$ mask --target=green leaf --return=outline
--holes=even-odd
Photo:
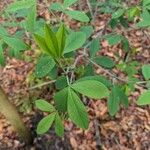
[[[149,5],[150,4],[150,0],[143,0],[143,6]]]
[[[39,78],[46,77],[44,76],[48,75],[49,72],[54,68],[55,64],[54,60],[50,57],[48,56],[43,56],[45,57],[41,57],[38,61],[37,63],[35,72],[37,77]]]
[[[125,93],[121,88],[120,86],[120,90],[119,95],[121,104],[124,105],[125,108],[128,108],[129,107],[129,103],[127,95]]]
[[[26,24],[26,29],[31,33],[35,32],[34,31],[36,19],[36,5],[32,6],[29,10],[29,12],[25,22]]]
[[[63,6],[66,8],[70,7],[72,5],[78,1],[79,0],[64,0]]]
[[[0,41],[0,65],[3,66],[5,65],[5,59],[3,51],[2,43]]]
[[[66,88],[58,92],[54,95],[54,99],[56,107],[57,110],[62,112],[66,112],[67,108],[67,103],[68,93],[68,89]]]
[[[59,90],[60,90],[64,88],[68,85],[67,80],[68,79],[64,76],[60,76],[57,80],[55,84],[56,88]]]
[[[142,20],[138,23],[137,24],[138,27],[145,27],[150,26],[150,21],[149,23],[150,18],[150,14],[148,10],[146,9],[144,9],[142,14],[141,15]]]
[[[122,46],[124,51],[127,52],[130,50],[130,47],[128,39],[124,37],[122,37]]]
[[[80,48],[81,47],[82,47],[86,40],[86,36],[85,33],[81,32],[71,32],[67,37],[66,41],[65,52],[66,53],[68,53]]]
[[[41,52],[42,50],[45,54],[46,53],[51,56],[52,55],[50,51],[49,50],[48,46],[46,44],[45,40],[42,36],[35,34],[34,33],[34,38],[36,42],[41,49]]]
[[[58,43],[59,51],[59,56],[61,57],[63,53],[65,47],[66,39],[66,33],[64,24],[62,24],[58,30],[56,34],[57,39]]]
[[[69,88],[68,89],[68,100],[67,105],[68,113],[69,117],[75,124],[84,129],[87,129],[89,124],[88,114],[87,114],[85,106],[83,104],[78,96],[74,91]]]
[[[96,99],[101,99],[107,97],[109,95],[109,91],[108,89],[105,85],[98,81],[92,80],[85,80],[83,81],[78,81],[72,85],[71,86],[74,90],[88,97]]]
[[[26,44],[20,39],[12,37],[3,36],[2,38],[7,45],[11,48],[15,50],[21,51],[19,50],[25,50],[29,49],[29,46]]]
[[[109,69],[114,67],[115,65],[115,64],[112,59],[106,56],[99,56],[95,58],[94,61],[95,62],[99,65],[105,68],[108,68]]]
[[[89,19],[87,15],[83,12],[75,10],[67,10],[69,11],[65,11],[65,15],[66,13],[69,17],[78,21],[85,22],[89,22]]]
[[[93,39],[90,45],[90,50],[89,48],[90,56],[90,57],[94,57],[96,54],[100,49],[100,44],[99,39]]]
[[[5,10],[8,12],[15,12],[22,9],[26,9],[31,7],[31,6],[35,5],[36,1],[37,0],[19,0],[21,1],[16,1],[10,4]]]
[[[57,3],[52,3],[49,8],[51,10],[60,11],[64,11],[64,9],[61,3],[55,2]]]
[[[108,41],[108,43],[112,46],[117,44],[122,40],[122,36],[117,34],[113,35],[111,35],[106,38]]]
[[[117,11],[112,14],[112,19],[115,19],[120,17],[124,14],[125,10],[121,8],[120,7]]]
[[[119,109],[120,99],[119,95],[119,91],[118,86],[114,86],[112,89],[111,93],[108,100],[108,110],[111,116],[114,116],[117,112]]]
[[[36,107],[42,111],[49,112],[55,111],[55,108],[49,103],[43,99],[38,99],[40,100],[36,100],[35,103]]]
[[[88,38],[92,35],[93,31],[94,31],[92,26],[82,26],[80,29],[80,31],[85,33],[86,34],[86,38]]]
[[[7,31],[4,27],[0,26],[0,37],[3,36],[8,36],[8,32]]]
[[[57,39],[55,34],[51,29],[49,26],[49,25],[46,24],[45,27],[45,40],[47,45],[49,49],[49,50],[53,56],[54,57],[56,58],[59,57],[59,49]]]
[[[83,78],[81,78],[77,81],[91,80],[95,80],[100,82],[104,84],[106,87],[111,88],[112,87],[112,83],[106,78],[104,76],[96,75],[94,76],[87,76]]]
[[[43,134],[47,132],[52,125],[53,121],[54,122],[56,114],[56,112],[54,112],[49,115],[45,117],[38,123],[37,130],[37,134]]]
[[[148,90],[142,94],[139,98],[137,102],[138,105],[149,105],[150,103],[150,90]]]
[[[143,65],[142,68],[142,73],[145,79],[145,80],[149,80],[150,78],[150,65],[146,64],[148,65]]]
[[[63,136],[64,134],[64,126],[62,120],[57,112],[55,120],[55,131],[58,136]]]

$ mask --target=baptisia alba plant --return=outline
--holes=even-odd
[[[87,129],[89,124],[89,120],[86,108],[81,100],[81,95],[83,95],[93,99],[100,99],[105,98],[109,96],[109,89],[100,81],[93,77],[89,78],[84,77],[80,79],[73,82],[70,81],[70,78],[66,71],[66,67],[70,67],[66,62],[68,58],[65,58],[65,54],[69,53],[81,47],[84,43],[86,39],[86,35],[82,32],[75,32],[67,33],[66,29],[63,23],[55,33],[51,28],[46,24],[44,28],[45,34],[42,36],[35,34],[34,37],[36,42],[42,51],[46,54],[43,58],[38,61],[36,68],[36,73],[38,77],[43,77],[47,75],[55,66],[62,69],[62,75],[63,73],[67,76],[62,76],[60,80],[58,77],[58,82],[56,80],[56,87],[60,90],[54,94],[54,102],[55,102],[54,106],[42,99],[36,100],[36,107],[43,111],[50,113],[40,121],[37,127],[37,133],[42,134],[48,131],[52,124],[54,124],[56,133],[61,136],[63,135],[64,131],[63,120],[69,118],[78,126],[84,129]],[[66,66],[62,63],[62,62],[66,63]],[[62,83],[58,83],[59,81]],[[79,39],[78,41],[77,36]]]

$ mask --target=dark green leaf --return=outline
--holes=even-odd
[[[83,47],[82,46],[85,42],[86,41],[86,37],[85,33],[81,32],[71,32],[67,37],[66,41],[65,52],[66,53],[68,53],[75,50],[81,48],[79,47]]]
[[[79,0],[64,0],[63,6],[66,8],[72,5],[78,1]]]
[[[55,108],[49,103],[43,99],[38,99],[40,100],[36,100],[35,103],[36,107],[42,111],[49,112],[55,111]]]
[[[29,11],[28,15],[26,19],[26,29],[31,33],[35,32],[34,31],[36,19],[36,5],[35,5],[29,9]]]
[[[99,39],[93,39],[90,45],[90,50],[89,48],[90,56],[90,57],[94,57],[96,54],[100,49],[100,44]]]
[[[59,90],[63,89],[64,88],[68,85],[67,80],[65,76],[60,76],[57,80],[55,84],[56,88]]]
[[[55,2],[56,3],[52,3],[49,8],[51,10],[60,11],[64,11],[64,9],[61,3]]]
[[[48,75],[49,72],[54,68],[55,64],[54,60],[50,57],[48,56],[43,56],[45,57],[41,57],[38,61],[37,63],[35,73],[36,71],[36,76],[39,78],[46,77],[44,76]]]
[[[118,86],[114,86],[112,89],[110,96],[108,100],[108,110],[111,116],[114,116],[117,112],[119,109],[120,99],[118,91],[119,92]]]
[[[74,91],[69,88],[68,89],[68,99],[67,106],[69,117],[75,124],[82,128],[87,129],[89,124],[88,114],[87,114],[85,106],[83,104],[78,96]]]
[[[88,38],[92,35],[93,31],[94,31],[92,26],[82,26],[80,29],[80,31],[85,33],[87,38]]]
[[[109,91],[108,89],[105,85],[98,81],[94,80],[85,80],[83,81],[78,81],[72,85],[71,86],[74,90],[88,97],[96,99],[101,99],[108,96],[109,95]]]
[[[62,120],[57,112],[55,120],[55,131],[58,136],[63,136],[64,134],[64,126]]]
[[[56,113],[57,112],[54,112],[49,115],[45,117],[38,123],[37,130],[37,134],[43,134],[47,132],[52,125],[55,119]]]
[[[121,8],[120,7],[117,11],[112,14],[112,18],[115,19],[120,17],[124,14],[125,10]]]
[[[137,102],[138,105],[149,105],[150,103],[150,90],[148,90],[142,94],[139,98]]]
[[[150,78],[150,65],[146,64],[148,65],[143,65],[142,68],[142,73],[145,79],[145,80],[149,80]]]
[[[105,68],[109,68],[109,69],[114,67],[115,65],[115,64],[112,59],[106,56],[99,56],[101,57],[96,57],[94,60],[97,64]]]
[[[66,112],[67,108],[67,104],[68,94],[68,89],[66,88],[58,92],[54,95],[54,97],[56,108],[57,110],[62,112]]]
[[[83,12],[75,10],[69,10],[67,11],[64,12],[71,18],[82,22],[89,22],[89,19],[87,15]]]

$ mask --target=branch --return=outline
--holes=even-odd
[[[37,88],[39,88],[43,86],[45,86],[49,84],[55,83],[56,81],[57,80],[53,80],[51,81],[45,82],[41,84],[36,85],[32,87],[28,88],[28,90],[33,90]]]

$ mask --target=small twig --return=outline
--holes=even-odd
[[[52,80],[52,81],[45,82],[41,84],[36,85],[32,87],[28,88],[28,90],[34,90],[34,89],[42,87],[56,82],[56,80]]]
[[[89,1],[90,0],[86,0],[90,13],[93,19],[94,17],[94,15],[92,10],[91,5]]]
[[[94,119],[95,132],[96,144],[96,145],[98,149],[102,149],[102,145],[101,142],[102,144],[101,140],[99,128],[97,119]]]

